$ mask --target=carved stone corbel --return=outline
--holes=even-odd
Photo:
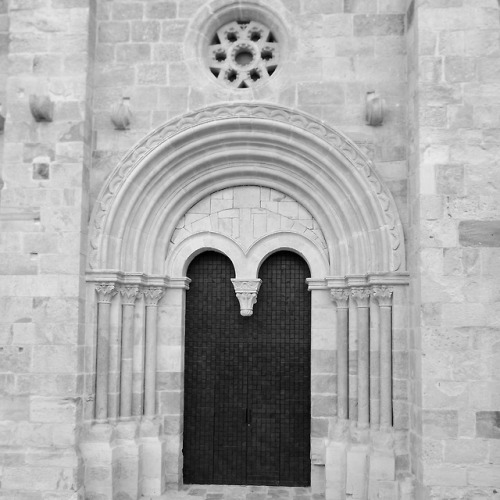
[[[257,301],[257,295],[261,285],[262,281],[261,279],[231,279],[235,292],[240,304],[240,314],[243,316],[248,317],[253,314],[253,306]]]

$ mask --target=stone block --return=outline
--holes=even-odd
[[[345,489],[346,495],[350,495],[353,500],[361,500],[366,498],[367,490],[367,476],[368,470],[367,449],[363,446],[354,446],[347,451],[347,464],[346,485]]]
[[[339,13],[343,12],[344,8],[344,0],[301,0],[302,5],[301,12],[320,12],[323,14],[328,14]]]
[[[477,437],[483,438],[494,439],[500,439],[500,411],[480,411],[476,413],[476,433]]]
[[[460,245],[467,247],[500,247],[500,221],[462,220],[459,224],[458,228]]]
[[[439,33],[439,54],[447,56],[454,55],[464,55],[465,39],[465,31],[443,31]],[[469,32],[467,32],[467,37],[469,36]]]
[[[143,14],[143,4],[138,2],[134,3],[128,3],[121,2],[117,3],[112,3],[112,16],[113,20],[119,21],[137,19],[141,19]]]
[[[344,12],[349,13],[377,13],[377,3],[370,0],[344,0]]]
[[[456,440],[449,440],[445,441],[444,458],[445,462],[458,464],[479,463],[486,463],[488,456],[488,443],[486,440],[472,439],[460,439]]]
[[[137,70],[137,80],[138,84],[143,85],[165,85],[167,82],[167,68],[166,64],[141,64]]]
[[[138,62],[144,63],[151,59],[151,45],[144,43],[134,43],[130,44],[117,45],[116,49],[116,57],[118,62],[123,63],[134,64]]]
[[[451,83],[457,83],[474,81],[476,78],[476,59],[471,57],[447,56],[445,60],[444,70],[445,80]]]
[[[348,16],[341,14],[331,14],[323,16],[322,29],[323,36],[327,38],[331,37],[346,36],[353,36],[353,16]]]
[[[129,41],[130,35],[130,28],[128,23],[124,22],[100,22],[98,29],[98,42],[109,43],[125,42]]]
[[[468,481],[471,485],[491,488],[498,487],[499,483],[500,471],[500,465],[489,465],[474,466],[468,467]]]
[[[376,14],[373,15],[369,14],[361,14],[357,15],[354,15],[353,23],[354,33],[355,36],[382,36],[395,35],[402,36],[404,33],[404,15],[400,14],[386,14],[382,15]]]
[[[463,165],[458,165],[447,164],[443,165],[435,165],[436,185],[436,191],[438,194],[449,195],[464,195],[464,169]]]
[[[312,350],[311,355],[311,359],[312,373],[336,373],[336,351],[330,350]]]
[[[336,104],[341,105],[345,103],[345,97],[343,85],[336,83],[319,82],[314,84],[298,84],[298,99],[299,105],[324,104]]]
[[[132,24],[131,37],[132,41],[137,42],[157,42],[160,38],[161,29],[161,25],[159,21],[133,21]]]
[[[422,410],[422,431],[426,438],[430,438],[441,439],[457,437],[458,435],[458,410]]]
[[[29,419],[29,408],[30,404],[28,396],[3,396],[0,400],[0,421],[20,421]]]
[[[431,464],[433,465],[424,466],[424,480],[427,484],[445,486],[467,486],[467,468],[445,464]]]
[[[151,19],[175,19],[177,15],[177,7],[176,2],[170,1],[163,2],[147,2],[146,6],[146,18]]]
[[[335,416],[336,412],[336,396],[332,396],[313,394],[311,398],[311,411],[313,417],[331,417]]]

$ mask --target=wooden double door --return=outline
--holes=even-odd
[[[252,317],[242,317],[230,278],[234,276],[233,266],[227,257],[215,252],[206,252],[193,259],[187,274],[192,280],[186,304],[184,436],[183,447],[184,462],[183,477],[185,484],[228,484],[308,486],[310,481],[310,297],[305,280],[309,275],[308,265],[293,252],[278,252],[270,256],[261,267],[260,277],[263,281]]]

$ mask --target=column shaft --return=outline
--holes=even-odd
[[[98,305],[97,344],[96,377],[95,415],[97,419],[106,419],[108,416],[108,391],[109,357],[109,330],[110,310],[111,304],[108,302],[99,302]]]
[[[349,403],[348,381],[349,379],[348,366],[348,309],[343,307],[337,309],[337,381],[338,403],[338,417],[342,419],[348,419]]]
[[[120,412],[120,416],[124,417],[128,417],[132,415],[132,366],[133,358],[134,326],[134,304],[124,304],[122,307],[122,347],[121,370],[121,377]]]
[[[382,427],[388,427],[392,426],[392,308],[389,306],[380,306],[381,338],[380,361],[381,384],[380,391],[380,406],[381,410],[380,421]]]
[[[364,426],[369,424],[369,406],[370,386],[369,382],[370,378],[369,361],[369,308],[366,306],[360,307],[358,304],[358,424]]]
[[[157,364],[156,359],[157,355],[156,351],[157,337],[157,308],[154,306],[148,306],[146,309],[146,341],[145,356],[146,360],[145,371],[145,387],[144,410],[144,415],[151,416],[155,414],[156,377],[156,370]]]

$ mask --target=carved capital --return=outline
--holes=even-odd
[[[125,285],[120,287],[119,291],[121,295],[122,299],[122,305],[134,305],[136,300],[141,293],[139,286],[135,285]]]
[[[146,307],[157,307],[159,301],[162,297],[164,293],[163,288],[157,287],[148,287],[144,288],[142,292],[144,296]]]
[[[100,283],[95,286],[96,291],[98,295],[98,303],[109,304],[111,303],[112,299],[117,293],[115,285],[111,283]]]
[[[257,295],[261,285],[262,281],[261,279],[249,279],[245,280],[239,279],[231,279],[235,290],[235,292],[240,304],[240,314],[247,317],[253,315],[253,306],[257,301]]]
[[[357,307],[369,307],[369,302],[371,291],[369,288],[351,288],[351,295],[356,303]]]
[[[380,307],[392,307],[392,302],[393,288],[386,286],[377,286],[372,288],[372,295],[377,301]]]
[[[331,296],[333,301],[335,302],[338,309],[346,309],[348,308],[349,296],[350,295],[348,290],[344,289],[332,289],[331,292]]]

